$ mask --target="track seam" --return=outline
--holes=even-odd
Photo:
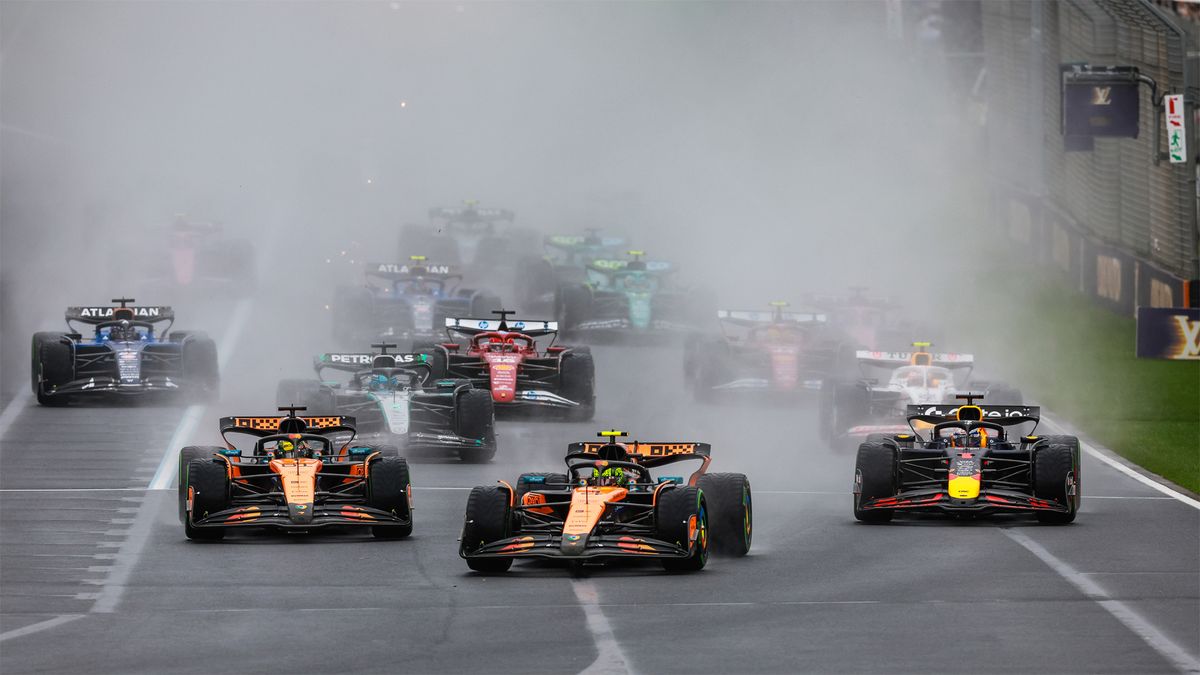
[[[585,616],[586,624],[594,642],[597,652],[597,658],[588,667],[581,671],[581,675],[628,675],[633,672],[629,666],[629,662],[620,645],[599,601],[599,592],[590,580],[573,580],[572,589]]]

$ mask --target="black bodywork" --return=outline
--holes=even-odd
[[[32,347],[32,388],[40,403],[49,405],[66,403],[75,398],[108,394],[120,395],[175,394],[202,399],[214,398],[218,393],[219,377],[215,343],[203,333],[195,331],[169,331],[175,317],[172,308],[163,306],[131,306],[132,298],[113,299],[117,307],[95,306],[68,307],[65,318],[70,332],[45,332],[35,334]],[[93,335],[86,337],[77,330],[75,323],[90,326]]]

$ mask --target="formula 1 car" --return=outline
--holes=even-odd
[[[692,336],[684,344],[684,374],[698,400],[714,400],[723,395],[745,395],[754,392],[774,398],[820,389],[837,354],[837,344],[828,340],[825,334],[825,314],[786,311],[787,302],[771,302],[772,311],[740,310],[718,310],[717,317],[722,333],[718,336]]]
[[[167,232],[166,257],[158,251],[149,252],[146,257],[149,276],[144,282],[144,287],[158,293],[166,293],[173,289],[194,289],[200,292],[225,291],[242,293],[253,289],[256,283],[255,249],[248,240],[224,237],[224,225],[217,223],[192,221],[178,214]]]
[[[822,434],[833,447],[854,448],[870,434],[883,433],[887,434],[902,433],[909,429],[903,417],[908,405],[950,404],[961,391],[983,391],[991,402],[1006,405],[1020,405],[1023,399],[1019,390],[1004,383],[968,379],[975,359],[971,354],[930,352],[931,342],[914,342],[912,352],[894,352],[858,351],[855,355],[864,376],[854,380],[830,379],[824,382],[821,396],[819,419]],[[885,384],[881,384],[879,379],[866,377],[873,368],[891,371]]]
[[[71,332],[38,332],[32,338],[32,389],[41,405],[66,405],[73,399],[101,394],[140,395],[156,393],[178,394],[199,400],[209,400],[218,396],[219,376],[215,342],[200,331],[169,331],[175,317],[172,308],[164,306],[131,306],[132,298],[112,299],[119,307],[95,306],[68,307],[65,320]],[[75,328],[75,323],[93,325],[94,333],[86,338]],[[156,325],[167,321],[167,327],[157,332]]]
[[[350,415],[357,420],[356,429],[360,437],[373,445],[396,444],[410,454],[451,453],[468,462],[489,462],[496,452],[495,419],[492,397],[487,390],[474,388],[467,380],[433,380],[427,354],[388,354],[397,345],[384,343],[371,345],[381,353],[325,353],[313,359],[317,380],[282,380],[277,387],[277,404],[282,405],[302,405],[311,413],[322,415]],[[349,381],[345,383],[329,381],[324,377],[326,369],[348,373]]]
[[[389,263],[367,263],[365,269],[366,285],[338,287],[331,307],[334,337],[342,343],[355,345],[382,340],[432,340],[439,333],[447,317],[485,314],[501,307],[500,299],[486,292],[458,287],[461,277],[450,265],[429,264],[424,256],[413,255],[407,264]]]
[[[515,487],[503,481],[495,487],[474,487],[468,499],[459,552],[473,571],[496,573],[508,570],[516,558],[550,558],[580,563],[627,559],[658,560],[668,571],[691,572],[704,568],[710,551],[736,556],[748,553],[752,537],[752,505],[750,483],[741,473],[707,473],[711,449],[708,443],[680,442],[656,443],[620,441],[626,434],[615,430],[602,432],[605,443],[572,442],[566,455],[567,473],[528,473],[520,475]],[[688,460],[698,460],[701,466],[684,482],[682,476],[652,476],[651,470]]]
[[[598,260],[609,259],[618,254],[627,243],[623,237],[601,237],[597,229],[587,229],[585,235],[550,235],[543,239],[545,254],[541,257],[531,257],[522,264],[523,274],[517,279],[518,287],[517,295],[522,307],[528,310],[553,309],[557,288],[564,285],[578,285],[587,283],[587,266]]]
[[[890,298],[874,298],[866,296],[864,287],[852,287],[850,296],[822,295],[807,295],[803,304],[812,311],[826,314],[828,327],[852,349],[883,350],[903,343],[914,333],[920,333],[913,319],[903,314],[900,305]]]
[[[227,446],[192,446],[181,449],[179,457],[179,514],[189,540],[220,540],[230,528],[271,528],[303,531],[332,526],[371,527],[374,537],[387,539],[402,538],[411,534],[413,523],[409,469],[405,460],[395,455],[395,449],[354,444],[354,418],[341,416],[296,416],[303,407],[285,407],[286,417],[225,417],[220,419],[220,433]],[[254,439],[248,455],[228,440],[231,433]],[[344,441],[334,442],[336,435],[346,436]]]
[[[1072,523],[1081,504],[1080,444],[1074,436],[1032,436],[1040,417],[1040,409],[1026,406],[976,405],[979,395],[968,394],[956,396],[966,402],[956,407],[947,405],[909,405],[906,413],[911,431],[892,435],[875,435],[859,446],[854,481],[854,515],[858,520],[877,523],[890,521],[896,513],[931,511],[970,516],[1006,512],[1031,512],[1043,523]],[[1013,438],[1009,428],[1026,423],[1034,424],[1028,434]],[[923,436],[916,425],[923,425],[928,434]]]
[[[594,260],[585,268],[589,280],[583,284],[566,284],[559,287],[556,297],[556,312],[565,335],[588,335],[590,339],[640,337],[681,338],[703,326],[713,315],[708,294],[676,286],[671,279],[673,268],[669,262],[642,260],[643,251],[627,251],[632,260]]]
[[[498,320],[463,318],[446,319],[446,330],[452,341],[438,344],[414,345],[414,350],[427,353],[435,378],[465,379],[482,389],[490,390],[498,416],[526,413],[537,415],[555,415],[565,420],[587,421],[593,418],[595,406],[594,385],[594,366],[591,353],[586,347],[555,346],[552,342],[558,331],[556,322],[508,319],[514,312],[501,309],[492,313],[501,316]],[[551,336],[550,344],[540,350],[536,339]]]
[[[468,200],[460,208],[434,208],[429,211],[430,225],[409,224],[404,226],[400,239],[401,250],[424,251],[437,260],[490,269],[513,266],[523,255],[536,252],[538,245],[538,236],[534,231],[514,226],[515,214],[509,210],[480,208],[477,202]]]

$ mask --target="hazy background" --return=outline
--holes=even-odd
[[[265,328],[329,297],[332,288],[312,266],[350,238],[391,255],[402,222],[422,221],[427,208],[472,198],[487,206],[514,208],[522,224],[560,233],[595,225],[627,231],[653,256],[678,261],[687,277],[716,287],[723,303],[751,306],[859,283],[918,298],[950,276],[950,264],[914,266],[896,250],[904,242],[928,240],[961,211],[975,181],[968,165],[948,161],[963,148],[936,73],[887,39],[882,3],[222,3],[0,3],[0,250],[2,381],[6,393],[28,385],[28,339],[34,329],[58,329],[65,304],[102,303],[128,290],[143,262],[132,252],[160,235],[175,213],[224,222],[229,231],[256,239],[267,281],[256,307],[256,322]],[[177,306],[182,328],[213,320],[211,313]],[[271,353],[276,362],[308,363],[308,347]],[[310,331],[327,336],[327,321],[319,316]]]

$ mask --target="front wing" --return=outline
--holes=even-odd
[[[618,558],[660,559],[665,558],[686,558],[690,551],[675,544],[647,537],[616,534],[590,535],[581,551],[563,552],[563,535],[559,533],[529,533],[511,537],[486,544],[473,551],[459,550],[462,558],[531,558],[576,560]]]
[[[271,527],[283,529],[309,529],[334,526],[411,525],[411,512],[408,518],[402,519],[389,512],[363,505],[349,504],[315,505],[312,510],[311,521],[301,523],[291,515],[286,504],[273,505],[260,505],[238,506],[197,519],[189,512],[188,516],[194,528],[221,527]]]
[[[1054,500],[1042,499],[1019,491],[998,489],[983,489],[975,499],[956,499],[951,497],[947,490],[934,488],[904,491],[894,496],[869,500],[859,506],[861,510],[880,509],[933,512],[968,513],[979,514],[1020,511],[1031,512],[1042,511],[1070,513],[1070,507]]]

